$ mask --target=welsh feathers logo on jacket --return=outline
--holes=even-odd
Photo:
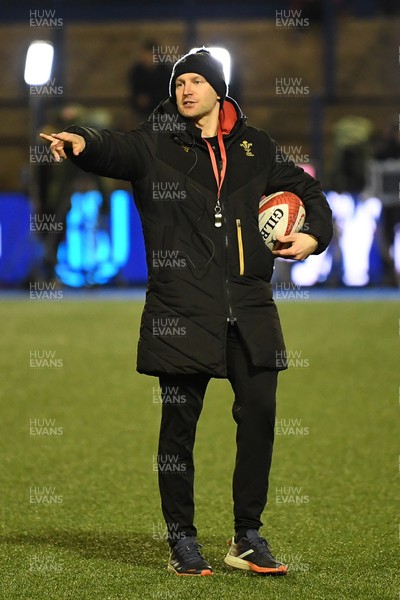
[[[254,143],[249,143],[248,141],[244,140],[240,145],[244,150],[246,154],[247,157],[253,157],[254,155],[251,149],[253,144]]]

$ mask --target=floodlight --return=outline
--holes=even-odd
[[[42,41],[35,41],[30,44],[27,54],[25,63],[24,80],[29,85],[43,85],[47,83],[51,76],[54,52],[53,46],[50,42]]]

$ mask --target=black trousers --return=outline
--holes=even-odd
[[[261,528],[262,524],[260,518],[267,502],[268,482],[273,449],[276,400],[277,372],[253,366],[236,327],[229,325],[227,339],[227,353],[228,377],[234,392],[233,417],[237,425],[236,444],[237,448],[233,482],[234,520],[235,532]],[[206,374],[190,375],[165,375],[160,377],[162,412],[158,453],[158,477],[163,515],[167,525],[169,542],[171,546],[180,538],[185,536],[196,536],[197,532],[194,522],[194,475],[193,452],[197,423],[202,409],[204,397],[210,376]]]

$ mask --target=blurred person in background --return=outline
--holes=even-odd
[[[373,128],[372,124],[370,120],[360,116],[351,116],[349,115],[338,120],[335,124],[333,129],[334,137],[334,152],[331,188],[340,193],[345,192],[358,196],[364,189],[366,182],[366,169],[367,161],[371,154],[370,140]]]
[[[44,256],[44,279],[49,282],[59,283],[56,272],[58,247],[65,237],[67,216],[71,206],[71,198],[74,192],[84,192],[92,190],[99,190],[102,196],[101,215],[107,215],[109,211],[109,197],[111,190],[110,181],[97,175],[79,172],[69,160],[61,164],[47,165],[40,167],[40,186],[41,212],[51,218],[58,226],[57,230],[43,232]],[[63,107],[55,118],[55,123],[44,126],[44,130],[49,133],[60,127],[64,129],[72,124],[83,124],[101,128],[109,127],[112,121],[110,113],[103,109],[88,109],[78,104],[70,104]]]
[[[266,504],[274,438],[278,371],[287,369],[286,353],[278,313],[272,295],[271,279],[275,255],[300,261],[324,251],[332,236],[331,211],[318,182],[282,155],[279,148],[266,132],[249,126],[238,104],[228,96],[222,65],[206,49],[187,55],[175,63],[170,82],[169,96],[154,112],[148,121],[129,133],[74,126],[59,134],[45,135],[57,160],[68,158],[85,171],[132,182],[135,201],[142,221],[149,274],[147,294],[141,323],[137,362],[138,372],[159,377],[162,411],[158,453],[158,471],[162,510],[167,527],[170,550],[168,570],[178,575],[213,575],[212,567],[201,553],[194,521],[194,472],[193,451],[197,426],[207,386],[212,377],[228,379],[234,391],[233,416],[237,426],[235,467],[233,476],[234,532],[225,561],[229,566],[262,574],[285,575],[288,568],[273,556],[266,539],[260,535],[261,517]],[[276,238],[285,245],[272,253],[265,245],[258,227],[259,198],[281,190],[287,190],[299,195],[305,204],[307,219],[302,232]],[[159,194],[165,191],[179,195],[169,199]],[[159,263],[169,259],[179,265]]]
[[[388,123],[382,132],[375,141],[375,146],[374,155],[377,160],[398,159],[400,160],[400,126],[398,117],[396,114]]]
[[[128,75],[128,82],[131,106],[138,116],[140,121],[147,120],[151,113],[165,97],[164,91],[167,87],[171,73],[171,67],[164,63],[159,62],[159,57],[157,54],[158,43],[150,40],[145,40],[141,45],[138,59],[132,66]]]

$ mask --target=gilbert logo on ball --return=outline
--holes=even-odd
[[[259,230],[267,247],[271,250],[281,249],[284,245],[274,241],[277,235],[290,235],[288,234],[299,232],[304,223],[306,214],[304,205],[300,198],[294,193],[286,191],[280,191],[268,196],[262,196],[259,203]]]

